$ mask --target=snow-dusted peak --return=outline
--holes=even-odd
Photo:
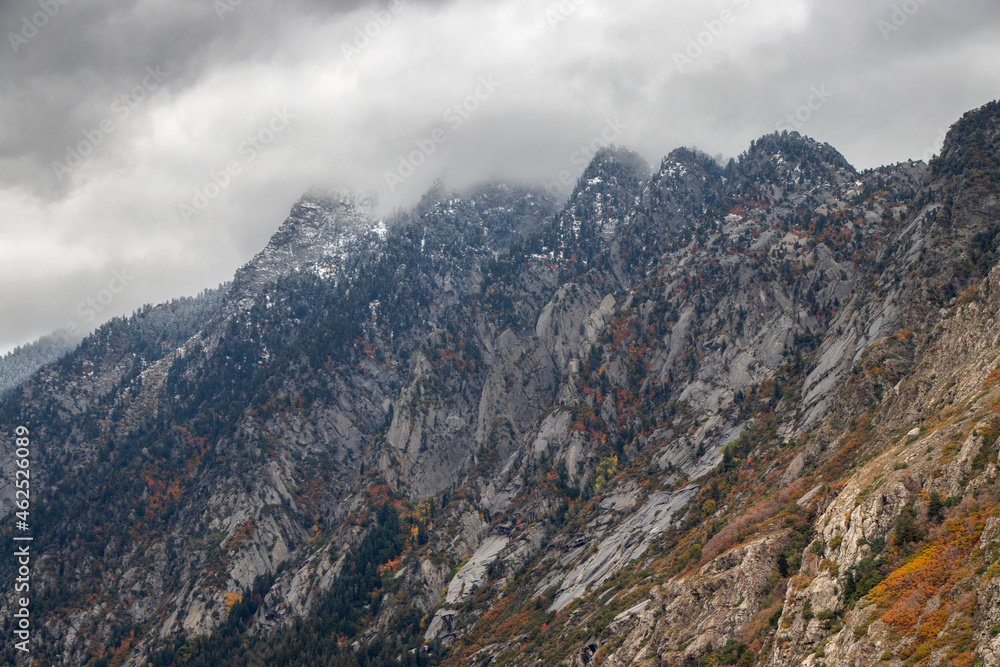
[[[289,216],[271,238],[267,246],[236,274],[236,283],[242,285],[261,285],[272,282],[282,275],[303,271],[310,271],[322,277],[333,277],[344,267],[347,257],[358,249],[379,241],[385,232],[385,223],[376,217],[374,211],[375,202],[372,197],[347,191],[319,192],[314,191],[303,196],[292,208]]]

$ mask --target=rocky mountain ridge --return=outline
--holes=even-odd
[[[48,665],[268,664],[392,665],[1000,664],[995,585],[1000,354],[997,270],[1000,106],[993,102],[956,122],[936,160],[858,172],[834,149],[793,133],[766,135],[725,167],[697,151],[677,149],[654,170],[623,148],[600,151],[563,207],[539,190],[494,184],[457,194],[438,186],[412,211],[380,220],[364,197],[339,193],[306,195],[260,254],[180,327],[142,314],[103,327],[70,355],[42,369],[0,405],[0,429],[28,426],[36,443],[34,655]],[[4,487],[1,512],[11,511],[14,489]],[[4,644],[4,659],[23,660]]]

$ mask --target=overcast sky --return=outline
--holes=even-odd
[[[293,0],[3,0],[0,9],[0,272],[0,354],[48,332],[74,324],[85,331],[110,316],[215,286],[262,248],[300,194],[312,188],[352,188],[376,193],[385,208],[410,205],[439,176],[456,188],[493,178],[551,183],[580,175],[584,147],[607,138],[641,152],[652,164],[677,146],[693,146],[729,158],[745,150],[750,141],[783,125],[834,145],[859,169],[930,155],[940,146],[942,132],[964,112],[998,97],[1000,89],[1000,4],[993,0],[491,0],[402,0],[372,3]]]

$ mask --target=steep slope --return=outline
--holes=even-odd
[[[105,326],[58,366],[29,382],[4,404],[4,424],[27,424],[38,447],[32,469],[44,492],[33,507],[33,527],[47,547],[39,562],[35,612],[42,616],[55,607],[74,611],[37,632],[45,659],[92,657],[122,649],[124,639],[204,632],[217,625],[228,593],[274,572],[291,557],[308,566],[310,555],[300,551],[328,520],[336,523],[356,505],[366,512],[370,506],[347,497],[366,470],[379,463],[379,448],[409,364],[418,365],[421,339],[437,330],[433,321],[452,322],[467,290],[478,290],[475,267],[493,257],[514,229],[531,228],[553,213],[550,201],[537,193],[487,185],[464,198],[450,198],[423,215],[396,221],[392,233],[380,228],[357,199],[308,197],[299,203],[267,248],[240,272],[215,307],[212,321],[170,345],[151,350],[142,334],[146,313]],[[287,614],[308,610],[313,597],[301,581],[288,596]],[[448,481],[460,473],[464,459],[438,450]],[[355,545],[362,536],[350,530],[331,535],[327,544]],[[463,379],[463,392],[476,392],[475,373],[471,383]],[[478,348],[471,347],[470,364],[482,363]],[[446,483],[426,477],[420,483],[439,488]],[[112,599],[116,613],[109,617],[103,611]],[[8,488],[4,500],[10,508],[14,489]],[[451,454],[465,443],[448,441]],[[92,628],[83,636],[77,629],[82,623]]]
[[[720,466],[727,471],[736,467],[725,446],[734,440],[747,450],[794,426],[793,397],[811,344],[823,335],[840,298],[849,295],[860,268],[849,259],[865,241],[856,235],[832,234],[817,244],[813,209],[830,202],[846,209],[848,193],[859,177],[839,156],[818,171],[824,178],[800,183],[803,166],[788,167],[778,195],[787,207],[761,196],[758,181],[749,189],[739,174],[763,170],[769,162],[785,163],[783,155],[757,150],[755,146],[726,172],[704,156],[681,150],[668,157],[646,189],[622,236],[644,240],[627,250],[644,259],[636,286],[621,297],[621,308],[605,307],[605,332],[579,353],[557,411],[546,419],[530,452],[536,455],[529,477],[539,474],[549,482],[516,499],[507,517],[498,518],[498,530],[556,511],[559,521],[535,525],[511,545],[533,542],[532,531],[544,534],[527,572],[532,587],[518,592],[550,595],[541,607],[551,614],[570,606],[569,621],[541,618],[538,624],[562,626],[552,637],[584,639],[612,619],[604,614],[589,614],[580,631],[575,616],[609,594],[630,586],[635,560],[643,557],[649,581],[674,574],[703,557],[696,537],[682,546],[680,537],[700,524],[700,512],[689,512],[682,523],[674,515],[703,490],[687,481],[700,479]],[[686,582],[677,582],[673,592],[682,599],[670,627],[714,628],[690,646],[695,652],[749,619],[744,612],[728,613],[690,598]],[[802,165],[832,155],[829,150],[799,137],[785,135],[760,141],[784,146],[789,155],[807,155]],[[749,578],[738,561],[727,566],[753,588],[746,605],[750,617],[766,590],[771,568],[762,566]],[[553,643],[534,631],[518,660],[554,661]],[[480,620],[471,652],[455,651],[457,660],[480,654],[484,642],[493,656],[511,648],[507,642],[489,645],[490,627]],[[446,608],[436,614],[442,625],[461,626],[463,612],[474,614],[491,603],[484,598],[453,611]],[[788,540],[781,534],[766,539],[752,558],[774,558]],[[615,280],[592,268],[582,282],[615,288]],[[465,569],[478,567],[489,537],[452,582],[462,581]],[[587,659],[607,640],[594,638],[580,655]],[[725,492],[716,480],[709,488],[714,506]],[[728,513],[754,498],[737,492]],[[834,279],[828,289],[812,288],[827,272]],[[881,219],[867,224],[872,236],[883,231]],[[810,213],[801,223],[793,216],[808,205]],[[466,584],[492,584],[486,577],[472,578]],[[499,582],[516,573],[501,566]],[[702,620],[686,618],[698,609]],[[445,599],[452,607],[463,598]]]
[[[304,196],[268,245],[224,289],[198,328],[154,336],[143,314],[107,326],[59,363],[32,378],[0,406],[3,431],[26,424],[37,444],[32,522],[37,548],[33,592],[36,658],[52,664],[611,665],[774,664],[997,664],[996,545],[1000,274],[997,265],[1000,105],[993,103],[960,119],[931,166],[910,162],[859,174],[835,149],[794,133],[765,136],[725,167],[695,150],[674,150],[655,172],[626,149],[601,150],[562,209],[538,191],[493,184],[457,195],[437,185],[413,211],[380,221],[365,198],[339,192]]]
[[[32,376],[42,367],[60,358],[72,349],[72,344],[67,340],[54,336],[43,336],[36,341],[19,347],[0,358],[0,399],[7,396]]]

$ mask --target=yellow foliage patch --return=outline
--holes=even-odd
[[[968,561],[992,508],[983,508],[962,519],[950,521],[946,524],[947,534],[936,539],[893,572],[883,581],[873,588],[869,596],[882,614],[880,619],[905,636],[916,636],[913,648],[935,639],[954,614],[965,612],[947,601],[956,584],[969,574]],[[935,598],[941,600],[941,606],[927,614],[928,603]]]
[[[227,613],[231,611],[232,607],[241,602],[242,600],[242,593],[238,591],[229,592],[226,597],[226,602],[225,604]]]
[[[983,384],[983,390],[988,391],[1000,378],[1000,367],[992,371],[987,377]]]

